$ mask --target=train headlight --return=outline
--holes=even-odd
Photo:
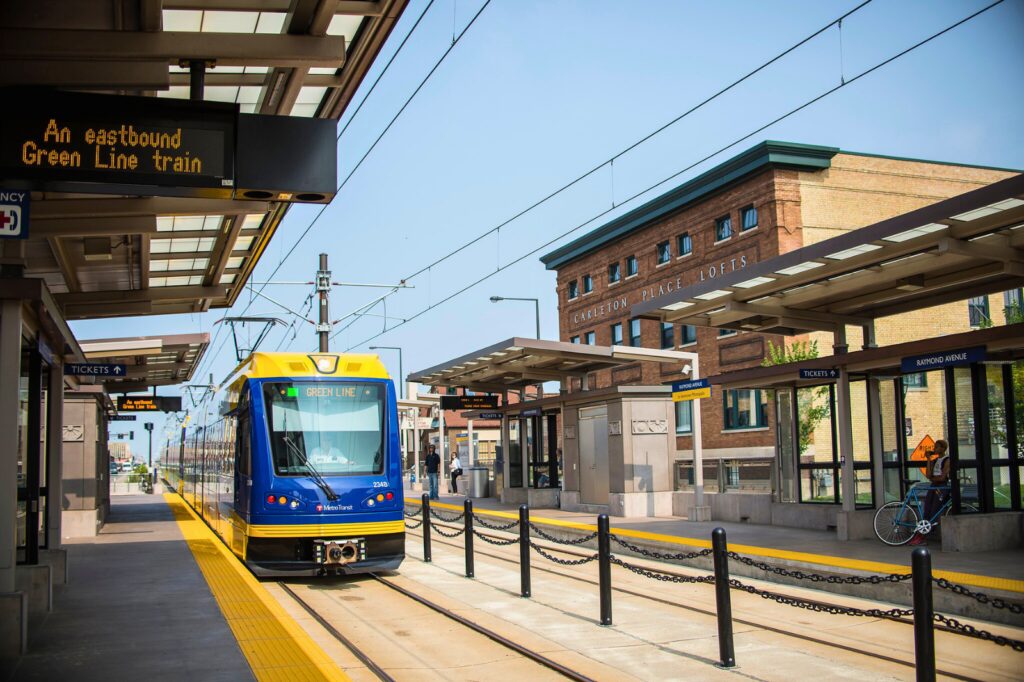
[[[293,499],[290,503],[290,508],[294,510],[295,508],[296,510],[299,506],[299,502],[298,501]]]

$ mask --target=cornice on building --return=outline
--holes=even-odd
[[[814,171],[830,168],[832,157],[840,152],[840,148],[769,140],[757,145],[583,236],[539,258],[549,270],[554,270],[632,232],[643,228],[668,215],[726,189],[737,182],[768,168],[781,168]]]

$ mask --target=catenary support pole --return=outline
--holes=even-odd
[[[735,667],[735,661],[732,620],[726,533],[723,528],[715,528],[712,533],[713,557],[714,567],[720,660],[721,667]]]
[[[326,353],[329,349],[329,338],[331,327],[329,315],[329,304],[328,297],[331,284],[331,274],[328,268],[328,255],[322,252],[319,256],[319,269],[317,273],[317,289],[319,296],[319,322],[316,328],[319,338],[319,352]]]
[[[521,596],[524,598],[531,598],[531,577],[530,554],[530,530],[529,525],[530,521],[529,510],[528,506],[524,504],[519,507],[519,538],[521,585]]]
[[[612,600],[611,577],[611,563],[609,519],[607,515],[601,513],[598,517],[598,549],[600,604],[600,620],[602,625],[612,625]]]
[[[471,499],[464,500],[464,525],[465,547],[465,571],[466,577],[471,578],[475,577],[474,562],[473,529],[473,505]]]
[[[934,616],[932,592],[932,578],[930,553],[926,548],[918,547],[912,553],[912,575],[916,677],[917,682],[933,682],[936,678],[934,632]]]
[[[430,530],[431,526],[430,509],[430,499],[428,493],[423,493],[421,498],[422,502],[422,518],[423,540],[423,561],[428,563],[432,561],[431,550],[431,543]]]

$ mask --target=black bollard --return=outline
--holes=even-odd
[[[423,562],[432,562],[431,551],[431,543],[430,530],[431,526],[430,513],[430,501],[429,494],[425,493],[422,496],[422,518],[423,540]]]
[[[598,550],[600,601],[600,619],[602,625],[612,625],[612,603],[610,557],[609,519],[607,515],[603,514],[598,516]]]
[[[473,542],[473,508],[471,499],[466,499],[464,503],[464,524],[465,546],[465,573],[467,578],[473,578],[475,573],[474,569]]]
[[[932,578],[930,554],[926,548],[918,547],[912,553],[912,574],[916,676],[917,682],[935,682],[936,676],[934,634],[934,616],[932,592]]]
[[[721,666],[726,668],[736,666],[735,660],[733,636],[731,606],[731,595],[730,591],[726,533],[723,528],[715,528],[712,533],[713,555],[716,595],[716,605]]]
[[[530,552],[529,508],[526,504],[519,507],[519,534],[520,556],[521,588],[521,596],[525,598],[531,597]]]

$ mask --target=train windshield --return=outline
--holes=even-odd
[[[277,382],[264,385],[268,427],[275,470],[278,475],[315,475],[332,476],[382,473],[384,469],[384,387],[380,384],[333,382]]]

